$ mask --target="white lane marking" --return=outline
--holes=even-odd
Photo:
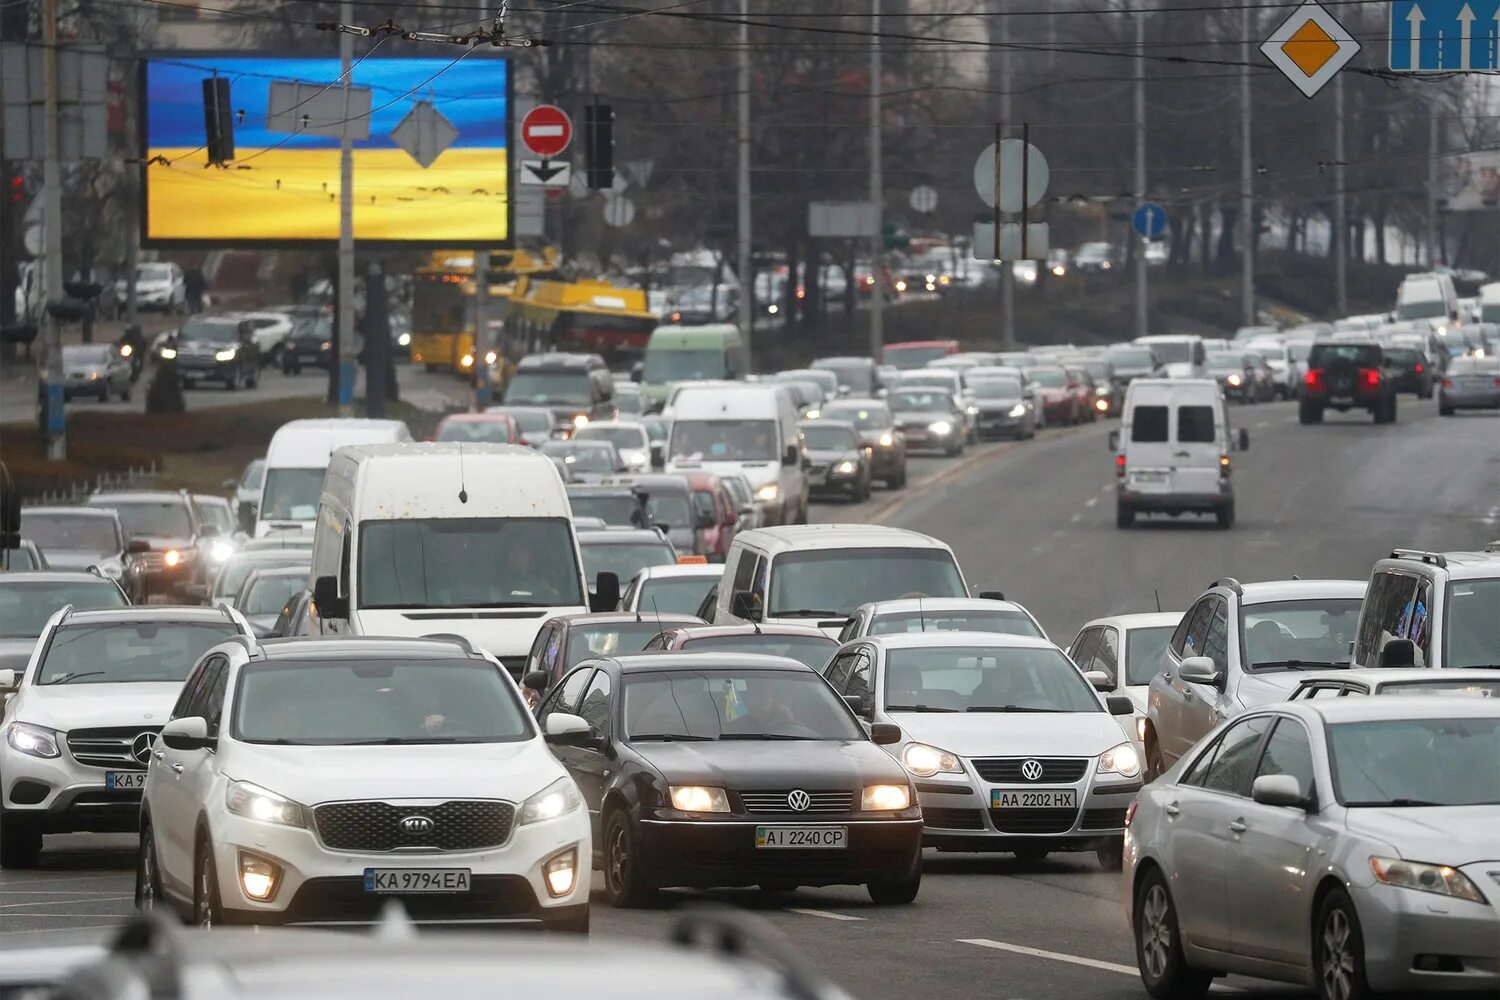
[[[958,943],[962,943],[990,949],[1056,961],[1135,977],[1139,975],[1137,967],[1038,949],[986,939],[958,939]]]
[[[1260,421],[1253,425],[1254,429],[1264,429],[1270,426],[1270,421]]]
[[[1070,523],[1076,523],[1081,521],[1083,516],[1081,513],[1076,513],[1070,516]]]
[[[57,933],[59,928],[35,928],[23,930],[16,930],[0,931],[0,938],[4,937],[50,933]],[[65,929],[69,931],[105,928],[119,929],[119,921],[114,921],[109,923],[97,924],[70,924]],[[60,917],[97,917],[101,914],[49,914],[45,916]]]
[[[1092,497],[1085,501],[1085,506],[1089,508],[1095,507],[1099,502],[1099,497]]]
[[[839,921],[853,922],[864,921],[866,918],[816,909],[788,907],[787,912]]]
[[[1107,494],[1114,490],[1114,483],[1106,483],[1101,489],[1101,493]]]
[[[81,902],[105,902],[129,900],[134,900],[134,895],[122,895],[118,896],[95,896],[87,900],[78,900],[74,899],[66,900],[37,901],[21,903],[0,904],[0,910],[10,910],[28,907],[74,904]],[[52,914],[35,914],[39,916],[47,916]],[[7,914],[20,916],[30,914]]]

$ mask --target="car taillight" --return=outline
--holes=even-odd
[[[1362,368],[1359,371],[1359,377],[1361,386],[1367,388],[1375,388],[1379,386],[1381,377],[1378,369]]]
[[[1452,379],[1448,378],[1444,378],[1441,383],[1442,387],[1447,388],[1452,388],[1454,384]],[[1495,383],[1500,384],[1500,379],[1497,379]]]
[[[1127,809],[1124,822],[1125,827],[1129,828],[1137,811],[1139,800],[1137,799],[1131,802]]]
[[[1424,367],[1421,363],[1416,363],[1414,368],[1415,373],[1420,374],[1424,372]]]
[[[1116,463],[1116,471],[1118,476],[1123,478],[1126,473],[1126,457],[1122,454],[1117,454]]]
[[[1493,385],[1498,388],[1500,388],[1500,378],[1495,378],[1493,381]]]
[[[1323,373],[1321,369],[1309,369],[1306,374],[1304,379],[1306,387],[1310,390],[1317,391],[1323,389]]]
[[[1228,454],[1221,454],[1220,463],[1220,467],[1221,477],[1229,477],[1231,473],[1231,460]]]

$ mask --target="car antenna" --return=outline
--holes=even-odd
[[[468,495],[466,491],[463,460],[463,449],[462,442],[458,442],[458,457],[460,477],[460,490],[458,494],[458,499],[461,504],[466,504],[468,499]]]
[[[922,632],[925,633],[925,615],[921,596],[918,596],[917,600],[919,609],[919,620]]]
[[[656,619],[656,623],[658,627],[658,634],[661,634],[662,630],[661,616],[654,595],[650,595],[651,603]]]
[[[1159,589],[1154,588],[1153,592],[1155,597],[1157,613],[1162,611],[1159,593]]]

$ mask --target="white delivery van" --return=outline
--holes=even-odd
[[[767,524],[806,523],[808,506],[808,484],[797,410],[785,385],[754,383],[725,383],[709,387],[684,387],[677,392],[671,405],[672,423],[665,451],[665,470],[670,473],[704,471],[716,474],[742,474],[749,480]]]
[[[1117,492],[1117,527],[1129,528],[1138,514],[1158,511],[1175,517],[1187,512],[1215,515],[1221,529],[1231,527],[1235,518],[1231,451],[1248,449],[1248,432],[1243,429],[1232,439],[1222,390],[1213,379],[1133,380],[1127,390],[1120,428],[1110,434],[1110,448],[1116,452]]]
[[[1189,378],[1208,378],[1206,347],[1202,337],[1194,335],[1151,335],[1137,338],[1131,343],[1151,348],[1160,359],[1163,376],[1170,379]]]
[[[273,436],[268,448],[261,495],[254,527],[254,536],[259,537],[281,531],[303,531],[312,529],[326,470],[333,454],[338,448],[349,445],[402,442],[412,441],[412,435],[401,420],[343,419],[304,419],[291,421],[281,426]]]
[[[823,524],[774,527],[739,533],[732,544],[718,592],[714,624],[758,622],[815,625],[835,638],[859,605],[906,597],[961,598],[970,596],[965,579],[949,546],[935,538],[904,529],[862,524]]]
[[[312,556],[313,632],[325,635],[423,636],[440,633],[457,634],[500,659],[517,677],[542,623],[553,616],[588,611],[589,600],[566,491],[552,460],[524,446],[443,442],[364,445],[341,448],[331,460],[319,504]],[[618,579],[600,579],[598,604],[612,610],[619,599]]]
[[[1479,320],[1484,323],[1500,323],[1500,281],[1483,285],[1479,290],[1479,307],[1480,311]]]
[[[1397,321],[1426,319],[1436,320],[1445,325],[1458,320],[1458,297],[1451,275],[1438,273],[1419,273],[1406,275],[1398,288],[1395,315]]]

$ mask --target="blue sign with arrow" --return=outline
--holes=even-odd
[[[1157,239],[1165,231],[1167,224],[1167,212],[1161,205],[1154,203],[1143,203],[1133,213],[1133,227],[1140,235],[1149,240]]]
[[[1389,67],[1397,72],[1449,72],[1494,71],[1500,68],[1500,0],[1396,0],[1390,4],[1390,28]]]

